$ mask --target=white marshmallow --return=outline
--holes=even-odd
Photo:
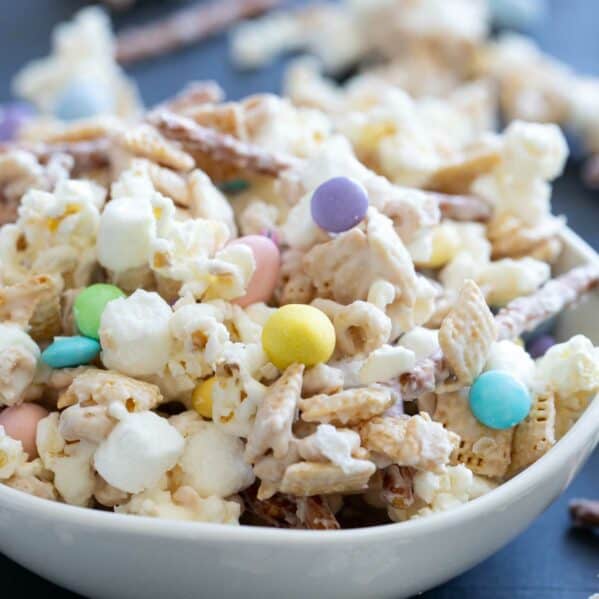
[[[438,330],[421,327],[415,327],[403,335],[399,340],[398,345],[414,352],[416,361],[419,361],[429,356],[439,348],[438,334]]]
[[[131,376],[151,375],[161,370],[168,361],[171,348],[171,338],[169,328],[169,323],[172,313],[170,306],[156,293],[139,289],[127,298],[119,298],[108,303],[102,315],[100,327],[100,339],[102,347],[102,360],[105,366]]]
[[[509,340],[504,340],[493,343],[490,348],[484,370],[500,370],[508,372],[528,387],[531,387],[535,372],[535,363],[523,347]]]
[[[404,347],[396,347],[385,345],[370,353],[364,363],[359,372],[359,378],[361,383],[366,384],[381,382],[385,382],[402,374],[412,369],[415,363],[415,356],[414,352]]]
[[[149,257],[152,242],[156,235],[156,224],[150,203],[139,198],[127,197],[123,197],[111,200],[101,215],[98,236],[98,260],[105,267],[116,272],[120,272],[145,265]]]
[[[128,414],[113,430],[110,434],[99,446],[94,457],[94,466],[98,473],[112,486],[129,493],[137,493],[157,485],[161,477],[176,464],[184,448],[184,440],[180,433],[163,418],[150,411]]]

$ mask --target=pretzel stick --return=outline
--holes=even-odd
[[[47,143],[42,142],[38,143],[26,143],[8,144],[0,145],[0,152],[9,151],[15,149],[19,149],[28,151],[35,155],[40,161],[48,161],[54,154],[66,154],[72,157],[74,161],[74,170],[79,171],[93,169],[110,165],[109,154],[110,143],[109,138],[105,137],[90,141]]]
[[[204,104],[215,104],[221,102],[224,98],[224,90],[214,81],[199,81],[188,84],[180,93],[173,97],[168,99],[156,108],[161,109],[169,110],[173,112],[182,112],[189,108]]]
[[[259,14],[276,6],[280,0],[214,0],[207,4],[202,4],[178,11],[172,15],[149,24],[126,29],[117,36],[116,59],[121,63],[128,63],[166,53],[172,50],[192,44],[224,30],[236,21]]]
[[[576,526],[593,528],[591,527],[599,527],[599,501],[583,499],[572,500],[569,506],[569,510],[572,521]]]
[[[536,292],[531,295],[515,299],[499,312],[495,318],[498,331],[498,340],[514,339],[524,332],[532,330],[544,321],[556,315],[566,307],[576,302],[581,296],[599,283],[599,266],[593,264],[574,269],[548,282]],[[440,385],[449,381],[453,375],[440,349],[430,356],[418,362],[412,371],[401,375],[400,380],[403,400],[412,400],[427,392],[432,391]]]
[[[267,175],[274,176],[287,169],[299,166],[300,160],[292,156],[269,151],[255,145],[243,142],[231,135],[222,133],[216,130],[199,125],[190,119],[167,111],[159,111],[150,114],[147,119],[153,125],[166,137],[180,142],[187,151],[198,151],[208,154],[212,159],[230,164],[239,168]]]
[[[488,203],[474,196],[466,195],[454,195],[435,192],[425,192],[431,197],[436,198],[443,217],[457,221],[474,221],[483,222],[488,220],[491,216],[492,210]]]

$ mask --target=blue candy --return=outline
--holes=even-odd
[[[90,363],[100,353],[100,344],[97,340],[81,336],[73,336],[71,337],[58,337],[42,352],[41,357],[42,361],[53,368],[58,368],[73,367]]]
[[[542,19],[546,11],[546,0],[490,0],[489,5],[493,23],[498,26],[519,29],[524,29],[536,24]]]
[[[81,119],[112,112],[114,108],[114,99],[109,91],[102,85],[97,83],[90,79],[78,79],[73,81],[63,90],[61,95],[57,99],[54,109],[54,113],[59,119],[67,121]]]
[[[506,371],[492,370],[480,375],[474,382],[470,389],[469,400],[471,411],[479,422],[490,428],[500,430],[511,428],[525,419],[531,409],[531,397],[526,386]]]

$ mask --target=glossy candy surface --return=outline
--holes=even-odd
[[[33,108],[27,104],[18,102],[0,105],[0,142],[11,141],[17,136],[20,129],[27,121],[31,119],[34,114]]]
[[[48,411],[43,407],[34,403],[24,403],[22,404],[9,407],[0,412],[0,426],[4,427],[6,434],[15,439],[21,441],[24,451],[27,453],[30,460],[36,458],[38,454],[36,444],[37,423],[48,415]]]
[[[511,428],[525,419],[531,409],[531,399],[529,391],[521,382],[505,371],[491,370],[480,375],[471,386],[469,394],[469,400],[471,411],[479,422],[490,428],[501,430]]]
[[[109,91],[102,85],[88,78],[73,80],[61,93],[58,97],[55,104],[54,111],[55,116],[63,120],[68,121],[92,117],[101,114],[105,114],[113,112],[114,108],[114,99]]]
[[[41,357],[42,361],[53,368],[60,368],[73,367],[90,363],[100,353],[100,344],[97,340],[81,336],[73,336],[71,337],[58,337],[42,352]]]
[[[280,308],[270,316],[263,329],[262,340],[263,347],[270,361],[281,370],[294,363],[300,363],[309,366],[328,361],[335,347],[335,330],[329,318],[321,311],[311,306],[300,304],[289,304]]]
[[[356,181],[347,177],[334,177],[321,184],[313,193],[311,201],[311,212],[314,222],[320,227],[328,232],[339,233],[350,229],[358,224],[365,217],[368,207],[368,196],[363,186]]]
[[[543,356],[547,352],[549,348],[553,346],[556,342],[555,338],[550,335],[541,335],[530,341],[528,345],[528,351],[532,358],[538,358]]]
[[[275,242],[271,239],[265,236],[259,235],[248,235],[232,241],[230,245],[245,245],[251,249],[253,253],[256,265],[254,273],[250,281],[245,295],[234,300],[234,303],[244,307],[257,302],[267,302],[271,297],[276,286],[277,282],[280,265],[280,252]]]
[[[73,308],[73,313],[78,330],[85,336],[95,339],[99,339],[99,329],[102,314],[108,302],[118,298],[125,297],[124,292],[114,285],[106,284],[95,284],[86,288],[76,297]]]

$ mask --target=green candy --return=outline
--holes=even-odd
[[[225,193],[230,193],[232,194],[239,193],[248,189],[250,185],[248,181],[243,179],[233,179],[219,184],[219,189]]]
[[[76,297],[73,308],[75,322],[80,333],[85,336],[95,339],[99,339],[99,329],[102,314],[108,302],[118,298],[125,297],[125,293],[116,286],[108,284],[95,284],[86,288]]]

